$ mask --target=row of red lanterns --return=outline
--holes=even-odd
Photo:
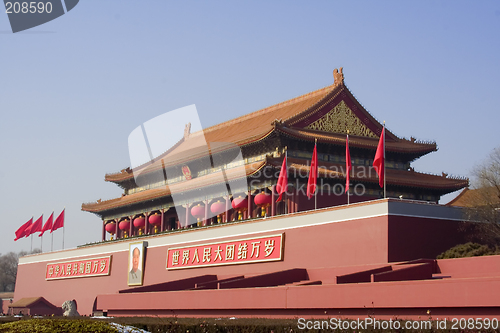
[[[153,225],[155,234],[158,230],[158,227],[161,222],[161,215],[157,213],[149,216],[149,224]],[[145,218],[142,216],[133,219],[133,225],[139,229],[139,235],[142,235],[145,224]],[[118,226],[120,230],[124,231],[124,238],[128,237],[128,231],[130,228],[130,221],[128,218],[119,222]],[[113,220],[105,225],[105,230],[113,236],[116,232],[116,224]]]
[[[266,216],[265,215],[266,208],[270,205],[272,201],[272,197],[270,193],[261,192],[254,197],[254,203],[262,208],[262,216]],[[231,204],[232,208],[238,212],[238,219],[241,220],[242,218],[242,214],[248,207],[248,198],[239,196],[239,197],[233,199]],[[220,216],[226,212],[226,207],[224,202],[218,201],[211,204],[210,211],[218,217],[218,222],[220,222]],[[199,204],[191,208],[191,215],[199,220],[205,218],[205,207]]]
[[[262,209],[262,216],[265,216],[266,208],[272,203],[272,197],[270,193],[261,192],[254,197],[254,203]],[[239,196],[239,197],[233,199],[231,204],[232,208],[238,212],[238,220],[242,220],[242,213],[248,209],[248,198]],[[221,220],[221,215],[224,215],[226,211],[226,207],[224,202],[219,201],[212,203],[210,210],[215,216],[216,214],[219,223]],[[199,204],[191,208],[191,215],[197,219],[199,225],[201,219],[205,218],[205,207]],[[156,233],[161,222],[161,214],[155,213],[149,217],[149,224],[154,225],[154,232]],[[133,219],[133,226],[139,229],[139,235],[142,235],[145,224],[145,217],[140,216]],[[118,226],[124,233],[124,238],[128,237],[128,231],[130,228],[130,221],[128,218],[119,222]],[[116,232],[116,224],[113,220],[105,225],[105,230],[113,236]]]

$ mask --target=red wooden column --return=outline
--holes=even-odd
[[[295,198],[294,203],[295,203],[294,207],[294,211],[295,213],[299,211],[299,206],[298,202],[299,200],[299,196],[298,189],[294,189],[294,196]]]
[[[285,191],[283,194],[282,198],[283,206],[283,215],[288,213],[288,209],[287,205],[288,201],[288,194],[287,192],[289,191]]]
[[[230,206],[230,198],[228,195],[226,198],[226,212],[224,217],[224,221],[222,222],[229,222],[230,220],[229,214]]]
[[[271,216],[275,216],[276,212],[276,185],[273,185],[271,189],[272,196],[271,211]]]
[[[119,226],[120,218],[118,218],[117,217],[116,222],[117,229],[119,229]],[[120,238],[124,238],[124,230],[120,230]]]
[[[119,223],[119,218],[114,220],[115,222],[115,239],[119,239],[120,234]]]
[[[295,212],[298,212],[299,210],[299,199],[300,201],[299,189],[295,189]]]
[[[130,216],[129,217],[130,224],[129,237],[131,237],[135,234],[133,234],[134,229],[133,224],[133,218],[134,217]]]
[[[190,205],[188,204],[186,204],[186,209],[185,224],[184,228],[187,228],[189,224],[189,209]]]
[[[160,232],[164,231],[164,209],[162,209],[160,210],[161,214],[161,219],[160,228]]]
[[[148,234],[150,233],[149,230],[149,213],[147,212],[144,213],[145,219],[145,221],[144,234]]]
[[[205,214],[204,219],[203,226],[207,226],[208,224],[208,204],[209,200],[208,199],[204,201],[205,207]]]
[[[105,222],[105,220],[103,220],[102,227],[102,241],[105,241],[106,237]]]
[[[287,196],[287,203],[286,201],[287,209],[287,214],[288,214],[292,213],[291,209],[292,203],[292,195],[288,195],[290,196]]]
[[[247,196],[248,200],[248,204],[247,209],[248,213],[247,214],[247,219],[253,218],[252,217],[252,204],[253,202],[251,190],[248,190]]]

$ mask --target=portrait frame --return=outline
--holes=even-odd
[[[128,266],[127,275],[127,282],[128,286],[143,286],[144,266],[145,252],[146,246],[146,242],[135,242],[129,244]],[[140,271],[133,273],[134,263],[134,251],[139,250],[139,253],[137,269]]]

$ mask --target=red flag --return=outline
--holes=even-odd
[[[346,188],[345,190],[346,194],[349,190],[350,182],[350,170],[352,169],[352,165],[351,160],[349,148],[349,136],[347,133],[346,142]]]
[[[31,224],[32,226],[33,218],[32,218],[24,224],[16,231],[15,232],[16,236],[15,241],[26,236],[26,229],[30,228]]]
[[[318,167],[317,154],[316,143],[315,145],[312,157],[310,169],[308,182],[307,189],[307,194],[308,198],[311,198],[314,194],[316,190],[317,183]]]
[[[64,227],[64,215],[65,209],[63,209],[63,210],[60,214],[56,219],[53,224],[51,229],[51,233],[56,230],[62,227]]]
[[[40,232],[42,230],[43,218],[43,213],[42,216],[33,223],[30,227],[26,229],[26,237],[36,232]]]
[[[285,153],[285,155],[280,172],[278,179],[276,188],[279,195],[279,198],[275,201],[277,202],[281,200],[282,196],[282,194],[286,192],[288,183],[287,170],[287,156]]]
[[[45,223],[39,235],[40,238],[44,233],[46,231],[47,231],[51,230],[53,222],[53,211],[52,213]]]
[[[385,167],[385,133],[385,126],[382,131],[378,145],[373,163],[373,167],[374,167],[379,177],[379,185],[380,187],[384,187]]]

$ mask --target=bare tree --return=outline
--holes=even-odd
[[[4,255],[0,255],[0,292],[13,292],[15,288],[16,279],[17,275],[17,270],[19,258],[30,253],[22,251],[18,253],[10,252]],[[38,249],[34,249],[32,253],[38,253],[42,252]]]
[[[16,277],[17,273],[18,257],[17,253],[11,252],[7,253],[7,254],[0,256],[0,290],[4,292],[10,292],[14,291]]]
[[[473,170],[475,195],[470,197],[469,207],[466,211],[467,217],[472,220],[483,222],[478,229],[480,238],[483,242],[492,245],[500,245],[500,147],[496,147],[492,152],[487,159]]]
[[[480,188],[492,188],[496,196],[494,200],[495,203],[498,203],[498,199],[500,199],[500,147],[496,147],[492,152],[486,160],[480,165],[476,167],[473,173],[475,177],[476,185]]]

